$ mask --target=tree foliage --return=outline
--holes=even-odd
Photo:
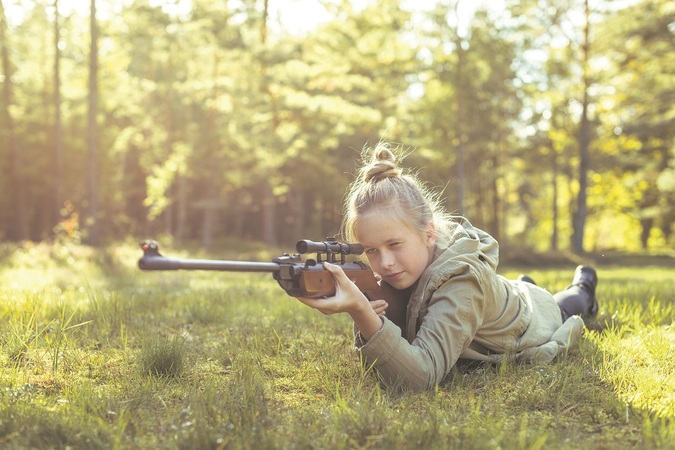
[[[0,45],[3,60],[0,133],[0,240],[50,239],[81,232],[86,236],[94,219],[101,240],[166,233],[179,240],[200,240],[206,248],[223,235],[287,246],[302,237],[318,239],[338,232],[345,185],[351,181],[363,146],[384,138],[402,144],[408,163],[442,193],[446,207],[494,234],[506,248],[524,245],[537,249],[572,249],[579,194],[585,190],[584,250],[674,246],[675,210],[675,11],[667,0],[643,0],[621,8],[606,0],[591,2],[588,62],[584,63],[584,1],[549,0],[508,1],[503,11],[481,6],[467,15],[465,0],[439,1],[427,10],[413,9],[399,0],[325,3],[332,18],[303,33],[288,32],[270,11],[271,2],[217,2],[193,0],[187,9],[179,2],[98,0],[98,99],[94,116],[88,116],[91,96],[89,11],[46,0],[2,1]],[[580,132],[584,91],[588,93],[587,116],[589,143],[588,188],[580,182]],[[98,157],[98,169],[87,168],[88,154]],[[97,124],[98,132],[87,140],[88,122]]]

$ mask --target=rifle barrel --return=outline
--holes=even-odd
[[[141,270],[151,271],[154,270],[204,270],[225,271],[248,272],[274,272],[280,269],[280,265],[276,263],[234,261],[218,260],[180,259],[167,258],[160,255],[145,255],[138,261],[138,265]]]

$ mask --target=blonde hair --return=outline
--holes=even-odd
[[[356,242],[355,230],[359,218],[372,213],[384,213],[393,215],[411,229],[424,234],[429,222],[434,224],[436,232],[436,244],[441,247],[447,246],[448,240],[455,223],[451,216],[439,205],[436,194],[432,193],[415,174],[402,170],[399,165],[404,156],[396,156],[394,152],[401,154],[399,146],[393,151],[388,142],[380,142],[373,150],[365,145],[362,156],[363,165],[348,190],[344,206],[343,235],[348,242]]]

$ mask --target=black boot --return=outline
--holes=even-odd
[[[582,284],[589,289],[593,296],[598,282],[597,275],[595,269],[590,266],[579,265],[576,269],[572,283],[572,285],[578,284]]]
[[[581,285],[587,290],[591,298],[591,303],[587,315],[591,317],[596,317],[598,310],[598,304],[595,295],[595,293],[598,281],[595,269],[589,266],[579,265],[576,269],[572,284],[575,285]]]
[[[598,311],[598,304],[595,296],[595,292],[598,281],[596,271],[590,266],[580,265],[576,268],[572,284],[563,291],[555,294],[554,298],[559,305],[563,312],[563,316],[580,315],[585,318],[596,316]]]

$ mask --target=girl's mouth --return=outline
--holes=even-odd
[[[401,271],[401,272],[392,273],[392,274],[385,275],[384,279],[395,281],[401,278],[404,272]]]

